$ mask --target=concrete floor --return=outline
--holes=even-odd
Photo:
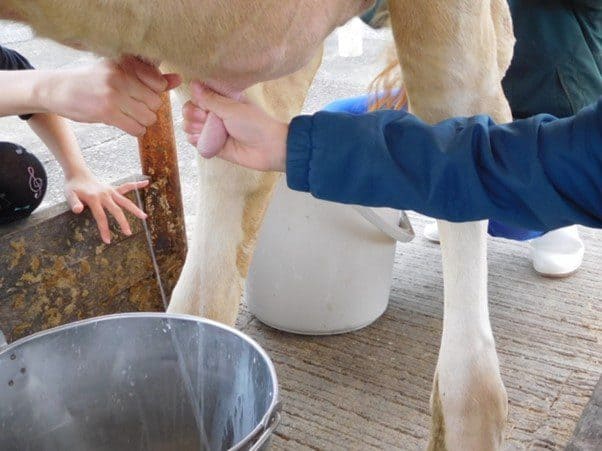
[[[279,333],[262,325],[247,312],[243,312],[238,325],[264,346],[276,364],[283,393],[284,415],[274,441],[275,449],[420,449],[426,444],[429,425],[428,400],[440,337],[442,313],[442,283],[439,248],[419,237],[412,243],[398,246],[389,308],[375,324],[359,332],[334,337],[311,338]],[[490,311],[504,380],[509,393],[510,411],[506,449],[563,449],[600,375],[602,358],[602,315],[600,267],[602,252],[602,232],[582,229],[587,250],[583,266],[577,274],[566,280],[540,279],[531,268],[528,257],[529,245],[498,239],[490,239],[489,268]],[[305,111],[314,111],[336,98],[363,93],[380,65],[380,55],[387,38],[387,33],[367,31],[364,42],[365,53],[360,57],[344,59],[338,56],[334,37],[327,41],[324,63],[310,92]],[[139,164],[135,139],[107,126],[74,124],[86,161],[101,179],[113,181],[138,172]],[[95,57],[35,38],[26,27],[0,22],[0,43],[21,51],[39,68],[61,68],[93,61]],[[52,156],[20,120],[13,118],[0,119],[0,139],[20,143],[41,157],[49,173],[50,185],[44,206],[62,201],[62,179],[60,169]],[[176,99],[176,128],[185,208],[192,216],[195,188],[194,149],[185,142],[180,126],[179,107]],[[412,214],[415,228],[419,234],[426,219]],[[189,232],[193,223],[191,215],[186,221]]]
[[[371,326],[358,332],[332,337],[301,337],[272,330],[247,313],[241,319],[241,329],[255,338],[275,361],[281,386],[285,414],[276,434],[276,449],[364,450],[389,449],[415,450],[425,448],[430,428],[429,401],[432,376],[436,365],[441,329],[443,292],[440,248],[418,236],[412,243],[398,245],[389,307],[384,315]],[[542,279],[535,274],[528,258],[529,248],[526,244],[491,238],[489,244],[489,308],[503,379],[509,395],[509,421],[506,436],[505,450],[561,450],[566,446],[584,407],[591,396],[602,369],[602,312],[600,270],[602,250],[601,233],[583,229],[587,250],[583,266],[573,277],[563,280]],[[423,216],[410,215],[415,229],[419,232],[426,221]]]

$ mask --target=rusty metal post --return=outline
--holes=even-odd
[[[183,207],[180,180],[169,93],[162,94],[162,105],[157,113],[158,119],[154,125],[148,128],[146,134],[139,139],[139,150],[142,169],[143,174],[150,177],[151,183],[146,196],[145,204],[152,240],[168,295],[173,287],[183,264],[187,250]]]

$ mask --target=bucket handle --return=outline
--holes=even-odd
[[[0,329],[0,352],[4,350],[8,345],[7,339],[6,338],[2,331],[1,327]]]
[[[401,211],[397,227],[387,222],[371,208],[361,206],[353,205],[353,208],[365,219],[386,235],[395,240],[401,242],[411,242],[415,236],[415,233],[409,220],[405,212]]]
[[[281,419],[281,414],[277,409],[270,418],[269,422],[267,426],[263,432],[258,438],[256,442],[249,448],[249,451],[259,451],[265,443],[270,437],[273,433],[278,425]]]

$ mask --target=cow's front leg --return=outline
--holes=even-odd
[[[439,450],[496,450],[501,448],[507,409],[507,399],[501,376],[488,314],[487,293],[486,222],[455,224],[439,221],[444,279],[444,315],[441,345],[434,381],[432,397],[433,428],[429,448]],[[391,19],[411,111],[432,124],[450,117],[486,113],[503,123],[511,120],[510,110],[502,92],[501,81],[510,61],[513,41],[509,11],[505,0],[432,0],[421,2],[406,0],[389,0]],[[461,186],[458,190],[458,202],[463,202]]]
[[[505,388],[501,379],[493,335],[490,324],[487,300],[486,222],[458,224],[438,221],[441,239],[444,279],[444,317],[441,344],[431,398],[431,405],[433,425],[429,450],[495,450],[501,447],[507,414],[507,400]]]

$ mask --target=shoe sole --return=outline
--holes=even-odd
[[[576,269],[566,273],[558,274],[552,274],[540,272],[534,269],[535,272],[539,275],[546,278],[553,279],[561,279],[569,277],[577,272],[579,268]]]

